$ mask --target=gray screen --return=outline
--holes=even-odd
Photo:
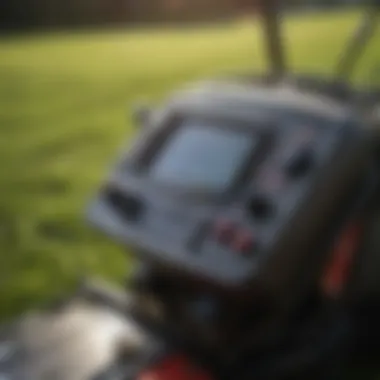
[[[225,129],[194,122],[186,122],[173,134],[155,158],[149,170],[150,177],[157,181],[172,185],[195,190],[216,191],[223,190],[229,186],[234,179],[237,172],[255,147],[257,143],[253,135],[245,133],[237,129]]]

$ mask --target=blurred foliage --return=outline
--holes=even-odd
[[[257,8],[259,0],[63,0],[0,0],[0,30],[14,31],[41,28],[59,28],[91,26],[103,26],[119,24],[128,25],[142,23],[165,23],[172,22],[179,23],[199,21],[217,21],[230,19],[243,14],[252,14]],[[333,7],[337,5],[346,5],[362,3],[369,0],[277,0],[282,7],[299,8],[310,7]]]
[[[125,24],[174,21],[179,22],[199,20],[209,20],[230,17],[243,6],[257,0],[152,0],[30,0],[2,0],[0,7],[0,28],[14,30],[41,27],[45,28],[68,27],[87,25],[105,25],[119,23]]]

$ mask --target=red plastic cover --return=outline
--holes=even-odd
[[[362,232],[362,224],[359,222],[353,222],[346,227],[333,248],[332,256],[322,278],[322,289],[324,294],[332,298],[337,298],[342,294],[349,279],[354,261],[355,255],[361,242]]]
[[[193,364],[191,361],[184,356],[180,355],[174,355],[166,358],[155,366],[144,371],[138,376],[137,380],[216,380],[202,369]]]

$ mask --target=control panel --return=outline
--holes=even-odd
[[[318,254],[314,248],[328,220],[334,216],[342,194],[350,191],[360,179],[371,158],[371,152],[368,134],[344,108],[318,99],[304,99],[301,95],[281,101],[281,95],[270,96],[266,93],[235,90],[230,92],[212,91],[192,92],[170,103],[154,125],[143,133],[132,150],[123,157],[108,182],[90,208],[89,215],[92,222],[106,232],[134,249],[147,260],[208,282],[225,289],[245,290],[255,287],[287,297],[292,293],[293,280],[300,274],[303,264],[318,265]]]

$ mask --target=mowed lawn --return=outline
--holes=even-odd
[[[0,38],[0,319],[5,319],[72,289],[81,270],[118,282],[122,280],[129,265],[121,249],[87,226],[83,218],[86,204],[99,185],[116,153],[135,132],[130,119],[130,107],[136,100],[144,98],[156,103],[177,86],[192,80],[222,73],[244,70],[261,71],[265,66],[259,30],[254,21],[245,20],[225,25],[198,28],[139,30],[121,30],[86,32],[58,33]],[[340,52],[342,43],[359,20],[359,13],[349,12],[307,16],[292,16],[287,19],[286,31],[290,62],[295,70],[330,73]],[[380,81],[380,36],[376,36],[357,73],[355,80],[373,84]]]

